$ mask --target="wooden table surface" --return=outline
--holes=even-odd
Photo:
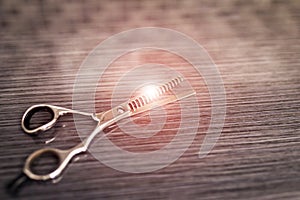
[[[1,199],[63,199],[68,198],[79,199],[300,199],[300,65],[300,1],[269,0],[257,1],[125,1],[118,0],[96,1],[2,1],[0,3],[0,84],[0,126],[1,134],[0,169]],[[74,82],[81,63],[92,49],[103,40],[115,34],[132,28],[154,26],[174,29],[192,37],[204,47],[217,65],[222,77],[226,91],[226,119],[222,133],[212,152],[205,158],[199,159],[197,155],[205,134],[210,116],[210,104],[208,91],[202,81],[195,90],[202,90],[199,102],[204,114],[194,142],[181,158],[167,167],[154,172],[138,174],[121,172],[108,167],[101,163],[90,154],[80,155],[78,161],[73,161],[61,180],[57,184],[28,181],[16,188],[12,188],[12,184],[21,171],[26,157],[36,149],[48,146],[63,148],[71,147],[79,141],[74,125],[72,116],[67,116],[60,121],[54,129],[37,137],[31,137],[23,132],[20,125],[21,117],[27,107],[39,103],[48,103],[61,106],[72,107],[72,95]],[[113,77],[120,72],[114,71],[106,78],[108,85],[113,83]],[[127,138],[116,138],[117,142],[127,145]],[[44,143],[56,135],[55,140],[49,144]],[[119,157],[116,162],[127,162]],[[157,147],[155,141],[151,147]]]

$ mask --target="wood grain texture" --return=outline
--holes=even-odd
[[[300,1],[277,1],[247,1],[119,1],[0,1],[0,93],[0,131],[1,149],[0,153],[1,199],[63,199],[68,198],[81,199],[300,199],[300,125],[300,53],[299,27],[300,23]],[[48,103],[61,106],[71,107],[73,87],[77,72],[82,61],[97,44],[113,34],[129,29],[144,26],[158,26],[175,29],[190,36],[203,45],[218,66],[224,82],[227,96],[227,109],[226,120],[222,134],[212,152],[203,159],[198,159],[197,155],[210,119],[210,101],[208,92],[203,81],[197,81],[196,89],[201,91],[200,105],[204,116],[195,141],[182,157],[168,167],[151,173],[131,174],[117,171],[102,164],[89,154],[79,156],[79,161],[72,162],[61,181],[56,184],[48,183],[26,182],[16,196],[10,194],[6,188],[7,184],[20,174],[25,158],[35,150],[45,146],[45,142],[55,136],[55,140],[46,146],[62,148],[70,147],[79,142],[72,116],[67,116],[51,131],[33,138],[23,133],[20,124],[22,115],[26,108],[36,103]],[[117,70],[106,76],[107,84],[105,95],[114,84],[112,80],[119,74]],[[137,148],[135,143],[129,143],[126,138],[115,138],[120,145]],[[108,105],[104,101],[99,100],[103,108]],[[119,157],[116,162],[127,162]],[[148,144],[150,149],[157,144],[153,143]]]

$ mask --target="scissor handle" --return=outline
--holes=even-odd
[[[68,150],[62,150],[54,148],[46,148],[40,149],[34,152],[27,158],[24,166],[23,171],[28,177],[34,180],[39,180],[43,181],[47,180],[54,179],[61,175],[64,170],[70,161],[75,155],[80,153],[86,151],[86,149],[83,143],[81,143],[78,145]],[[51,172],[47,174],[38,174],[33,171],[32,170],[33,166],[33,162],[38,158],[43,156],[41,155],[47,154],[45,153],[49,153],[57,157],[58,161],[58,163],[55,169]]]
[[[72,110],[61,107],[45,104],[38,104],[40,105],[35,105],[28,108],[25,112],[22,118],[22,123],[21,121],[22,128],[26,133],[31,134],[37,134],[42,131],[45,131],[51,128],[57,121],[60,116],[66,113],[71,112],[72,112]],[[42,125],[34,129],[30,128],[30,121],[33,115],[40,111],[45,111],[51,114],[51,120],[45,124]]]
[[[98,121],[97,116],[96,118],[94,114],[90,113],[83,112],[70,109],[57,106],[55,106],[47,104],[39,104],[30,107],[26,110],[22,118],[21,124],[22,128],[26,133],[35,135],[39,133],[40,132],[45,131],[53,127],[59,118],[61,116],[68,113],[78,114],[91,117],[93,120]],[[40,111],[46,111],[51,114],[51,120],[45,124],[33,129],[30,128],[30,121],[33,115]]]

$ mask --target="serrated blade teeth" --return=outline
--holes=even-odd
[[[130,101],[128,104],[129,109],[133,112],[137,110],[139,108],[153,102],[154,101],[158,98],[171,90],[182,82],[183,82],[183,78],[181,76],[177,76],[177,77],[172,79],[168,82],[162,85],[158,86],[148,86],[150,87],[145,89],[146,92],[140,96],[137,97]]]

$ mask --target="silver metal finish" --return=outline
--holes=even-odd
[[[29,134],[37,134],[42,131],[45,131],[51,128],[61,116],[68,113],[79,114],[92,117],[92,119],[98,122],[97,126],[91,134],[82,142],[70,149],[64,150],[53,148],[46,148],[40,149],[34,152],[26,159],[23,171],[29,178],[36,180],[45,180],[54,179],[61,175],[63,171],[74,156],[82,152],[86,152],[96,135],[100,133],[104,129],[122,119],[153,109],[153,108],[171,103],[195,94],[195,92],[184,92],[176,95],[169,95],[165,98],[161,99],[159,97],[171,90],[182,82],[183,78],[179,76],[164,84],[156,88],[156,97],[144,95],[137,97],[121,104],[107,111],[95,114],[82,112],[56,106],[45,104],[35,105],[27,109],[22,118],[22,127],[25,132]],[[32,170],[33,161],[46,153],[51,153],[58,157],[59,163],[56,169],[48,174],[35,174]],[[51,113],[52,117],[51,121],[35,129],[30,129],[30,119],[33,115],[33,114],[41,110],[45,110]]]

